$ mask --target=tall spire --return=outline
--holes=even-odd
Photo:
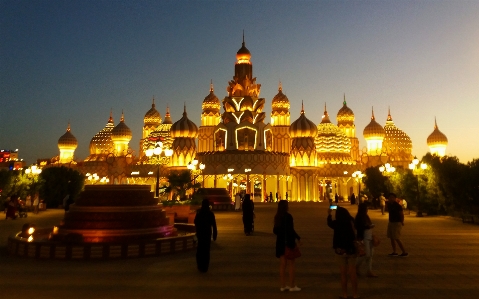
[[[111,107],[110,114],[109,118],[108,123],[113,123],[114,122],[112,114],[112,109]]]
[[[301,114],[302,114],[306,113],[304,111],[304,104],[302,99],[302,103]]]
[[[435,118],[435,122],[434,129],[438,129],[436,117]]]
[[[375,120],[374,112],[373,107],[372,105],[372,113],[371,120]]]
[[[343,105],[346,106],[347,105],[346,100],[345,94],[344,92],[344,96]]]
[[[122,112],[120,122],[124,122],[124,113],[122,108]]]
[[[155,108],[155,101],[154,96],[153,94],[152,103],[152,108]]]
[[[245,45],[244,33],[244,29],[243,28],[243,32],[242,43],[243,48]]]
[[[211,78],[210,87],[210,92],[214,92],[214,88],[212,79]]]
[[[279,81],[278,91],[282,91],[283,87],[282,89],[282,83],[283,82]]]

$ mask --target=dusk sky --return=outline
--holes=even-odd
[[[421,157],[429,151],[425,140],[433,130],[436,116],[439,128],[448,138],[447,154],[458,157],[464,163],[479,157],[479,1],[168,1],[0,1],[0,149],[19,149],[19,156],[31,164],[38,158],[51,158],[59,154],[57,143],[70,121],[72,133],[80,143],[75,153],[76,161],[88,157],[90,139],[107,124],[111,108],[116,126],[124,110],[125,122],[134,134],[129,146],[138,154],[144,115],[150,109],[153,95],[162,118],[169,103],[173,123],[181,117],[185,103],[189,118],[199,126],[202,101],[209,92],[209,83],[213,80],[216,95],[221,101],[226,95],[226,85],[234,74],[235,55],[241,44],[244,29],[246,46],[252,54],[253,72],[262,86],[260,96],[266,99],[266,122],[270,122],[271,100],[277,92],[279,80],[291,103],[291,123],[299,117],[303,100],[307,117],[316,123],[320,123],[325,104],[334,124],[345,93],[348,105],[355,113],[356,134],[360,141],[360,149],[367,145],[361,133],[370,120],[372,105],[379,124],[385,125],[389,106],[394,123],[412,138],[414,155]]]

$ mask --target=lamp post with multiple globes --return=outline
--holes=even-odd
[[[168,148],[164,148],[163,142],[160,141],[156,142],[156,143],[154,148],[150,148],[145,151],[145,154],[149,159],[153,157],[155,158],[155,164],[157,164],[156,183],[155,191],[156,195],[156,197],[159,197],[159,193],[160,173],[160,169],[161,165],[166,165],[170,162],[170,158],[173,154],[173,150]]]
[[[360,171],[359,170],[352,173],[352,177],[356,179],[358,183],[358,197],[360,197],[361,185],[361,181],[364,176],[364,174]]]
[[[205,168],[205,164],[199,162],[198,160],[194,159],[194,160],[189,162],[187,166],[187,169],[189,169],[193,177],[193,184],[196,185],[196,179],[202,172]],[[202,180],[202,184],[203,186],[203,182]]]
[[[415,156],[411,163],[409,165],[409,169],[411,169],[413,173],[416,178],[416,182],[417,194],[416,193],[417,199],[417,206],[418,210],[416,214],[417,217],[423,217],[423,215],[421,209],[421,202],[419,186],[419,177],[423,172],[425,170],[429,167],[426,163],[420,163],[419,165],[419,159]]]

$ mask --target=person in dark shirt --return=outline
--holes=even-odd
[[[214,213],[210,210],[209,203],[209,199],[203,199],[202,203],[202,207],[197,211],[194,222],[196,230],[197,241],[198,239],[196,258],[198,270],[203,273],[208,271],[210,258],[210,254],[211,236],[215,242],[217,238],[217,229],[215,217]]]
[[[387,231],[387,236],[390,240],[393,251],[389,256],[396,256],[407,257],[408,255],[400,239],[402,227],[404,226],[404,216],[402,207],[397,201],[397,197],[395,193],[390,193],[388,198],[389,200],[388,202],[389,220]],[[402,252],[399,256],[396,250],[396,242],[400,249]]]
[[[280,291],[299,291],[302,289],[297,287],[295,281],[295,259],[286,259],[285,252],[286,247],[292,249],[297,246],[296,239],[301,246],[300,237],[294,230],[293,217],[288,211],[288,200],[280,200],[278,203],[278,209],[274,219],[274,224],[273,233],[277,236],[276,243],[276,257],[280,259]],[[289,266],[289,272],[290,286],[286,286],[286,267]]]
[[[333,247],[337,256],[340,268],[342,295],[340,298],[348,298],[347,291],[347,283],[348,273],[351,282],[353,294],[353,298],[359,298],[358,291],[358,284],[356,270],[357,255],[355,246],[356,234],[354,223],[354,219],[350,214],[348,210],[342,207],[337,207],[335,218],[335,220],[332,220],[332,210],[328,209],[328,215],[327,222],[328,226],[334,230],[333,239]]]

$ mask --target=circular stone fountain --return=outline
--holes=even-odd
[[[8,252],[13,255],[38,258],[68,259],[125,258],[153,256],[174,252],[194,249],[196,245],[194,241],[194,226],[180,225],[183,231],[179,234],[174,225],[170,224],[165,212],[147,185],[87,185],[75,203],[71,205],[62,223],[57,227],[50,229],[37,229],[31,234],[25,227],[20,233],[8,239]]]

